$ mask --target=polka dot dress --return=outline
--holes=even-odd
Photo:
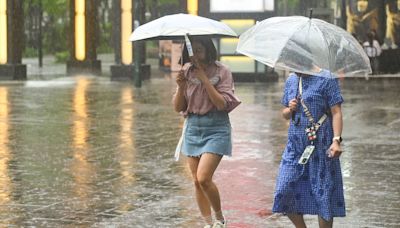
[[[297,164],[305,148],[309,143],[305,130],[309,125],[309,121],[303,110],[300,102],[296,114],[291,121],[288,132],[288,139],[286,147],[283,153],[276,184],[274,201],[273,212],[278,213],[309,214],[318,215],[326,220],[330,220],[334,217],[341,217],[345,216],[345,205],[344,201],[342,177],[339,158],[329,158],[326,152],[330,146],[333,138],[332,117],[329,115],[317,132],[317,139],[314,141],[315,149],[306,165]],[[333,106],[343,102],[338,81],[337,79],[330,78],[330,71],[321,71],[319,76],[306,76],[302,78],[303,91],[302,98],[316,121]],[[282,104],[288,108],[289,101],[299,95],[298,87],[299,77],[293,73],[288,78],[285,85],[284,95],[282,99]]]

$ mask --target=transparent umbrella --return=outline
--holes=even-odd
[[[334,25],[318,19],[299,16],[292,16],[288,17],[273,17],[257,23],[239,37],[239,42],[237,48],[237,52],[244,54],[271,67],[279,69],[285,69],[306,74],[314,75],[322,69],[330,70],[332,77],[341,76],[348,76],[356,74],[361,74],[365,75],[371,72],[370,62],[362,47],[354,37],[346,31],[341,28]]]

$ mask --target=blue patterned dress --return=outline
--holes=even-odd
[[[302,105],[299,102],[297,111],[294,120],[299,122],[297,126],[292,120],[288,130],[288,139],[286,147],[283,153],[276,185],[273,208],[273,212],[288,214],[307,214],[318,215],[326,220],[330,220],[334,217],[341,217],[345,216],[345,205],[344,201],[342,177],[339,158],[329,158],[326,152],[331,145],[333,136],[332,119],[330,115],[321,126],[317,133],[317,138],[314,143],[315,149],[307,164],[303,165],[297,163],[306,146],[309,145],[305,130],[309,123],[308,119],[304,113]],[[333,106],[343,102],[338,81],[337,79],[329,78],[329,71],[322,70],[319,76],[307,76],[302,78],[303,92],[302,96],[315,121],[318,121],[323,114]],[[298,87],[299,77],[293,73],[287,78],[282,104],[287,107],[290,100],[298,96]]]

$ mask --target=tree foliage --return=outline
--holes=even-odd
[[[24,7],[26,44],[25,56],[35,56],[37,51],[38,46],[40,10],[40,3],[43,14],[42,21],[42,41],[44,54],[54,54],[68,52],[68,40],[70,33],[70,21],[69,16],[70,2],[74,0],[23,0]],[[113,12],[112,5],[112,0],[97,0],[98,6],[98,22],[99,36],[97,45],[98,47],[98,53],[107,52],[112,52],[112,16]],[[180,5],[181,0],[142,0],[146,7],[146,13],[151,16],[146,20],[151,20],[167,14],[182,12]]]

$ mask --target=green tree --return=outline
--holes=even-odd
[[[68,8],[68,0],[30,0],[28,1],[24,1],[25,21],[25,32],[27,39],[26,51],[27,55],[36,55],[34,50],[38,48],[38,33],[39,23],[42,23],[42,38],[43,50],[45,54],[54,54],[58,52],[67,50]],[[42,13],[42,21],[40,21],[40,13]],[[40,10],[40,2],[42,7]]]

